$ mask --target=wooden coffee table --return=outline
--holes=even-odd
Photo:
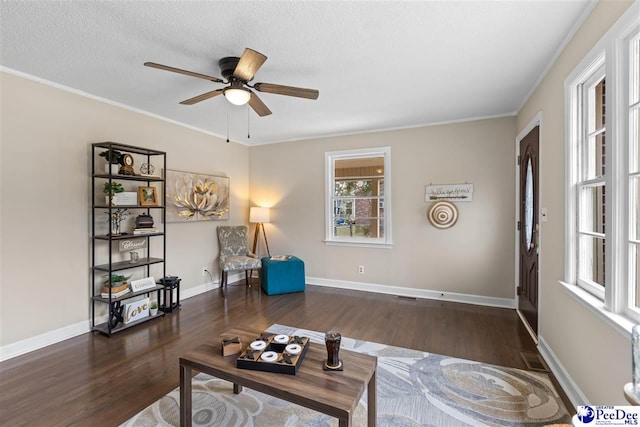
[[[243,386],[326,414],[338,418],[340,427],[351,426],[354,412],[366,387],[368,394],[368,427],[376,426],[376,375],[377,361],[376,357],[340,349],[340,357],[344,366],[344,371],[323,371],[323,364],[326,357],[326,346],[312,342],[295,376],[291,375],[243,369],[238,369],[236,365],[237,355],[222,357],[220,345],[204,344],[180,357],[180,426],[192,426],[192,369],[232,382],[234,386],[234,393],[240,393]],[[262,331],[239,329],[225,331],[225,335],[238,336],[242,343],[243,348],[260,335]]]

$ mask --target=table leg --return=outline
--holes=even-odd
[[[339,427],[349,427],[352,425],[351,420],[351,414],[348,415],[350,416],[346,419],[339,418]]]
[[[181,364],[180,367],[180,427],[191,427],[192,423],[192,387],[191,368]]]
[[[234,394],[238,394],[242,392],[243,388],[243,386],[239,384],[234,383],[233,386],[233,392]]]
[[[368,396],[367,400],[368,410],[368,427],[375,427],[377,422],[376,396],[376,371],[374,371],[368,385]]]

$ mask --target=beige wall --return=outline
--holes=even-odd
[[[265,226],[272,254],[294,254],[305,260],[306,274],[315,278],[383,285],[501,298],[514,298],[514,265],[515,121],[512,117],[455,124],[261,146],[250,149],[250,183],[251,204],[273,206],[272,223]],[[324,242],[325,195],[324,178],[325,151],[391,146],[392,206],[393,249],[327,246]],[[474,183],[473,203],[457,203],[460,219],[452,229],[438,231],[427,222],[424,195],[426,184],[465,183]],[[365,266],[365,275],[358,274],[357,265]]]
[[[611,328],[565,292],[558,282],[564,278],[564,227],[565,142],[564,81],[576,66],[628,7],[631,1],[605,1],[597,4],[591,14],[517,116],[517,129],[522,130],[538,112],[542,112],[540,163],[540,206],[548,208],[548,222],[541,223],[540,284],[541,300],[540,335],[548,344],[561,363],[592,404],[626,404],[622,391],[623,384],[631,380],[630,341]]]
[[[231,183],[231,219],[223,224],[246,224],[248,209],[248,148],[137,113],[5,73],[0,73],[1,104],[0,207],[1,232],[0,273],[0,347],[90,319],[89,289],[90,253],[90,143],[109,140],[167,151],[167,166],[172,169],[229,176]],[[215,227],[221,222],[201,222],[197,223],[171,223],[167,225],[167,273],[182,277],[182,291],[208,283],[210,278],[201,276],[201,267],[207,266],[217,279],[214,261],[218,251]]]

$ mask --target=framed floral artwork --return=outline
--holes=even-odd
[[[230,181],[228,177],[170,170],[166,170],[166,222],[189,222],[215,220],[229,220],[229,191]]]

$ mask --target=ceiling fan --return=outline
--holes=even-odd
[[[229,84],[224,88],[214,90],[180,102],[180,104],[191,105],[223,94],[228,101],[236,105],[242,105],[249,103],[250,107],[260,116],[265,116],[272,113],[269,109],[251,89],[262,92],[317,100],[320,91],[314,89],[310,89],[266,83],[257,83],[250,85],[249,83],[266,60],[267,56],[246,47],[241,57],[226,57],[219,60],[219,66],[224,79],[151,62],[144,62],[145,66],[173,72],[207,80],[217,83]]]

